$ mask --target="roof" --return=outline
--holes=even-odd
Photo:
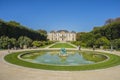
[[[53,30],[51,31],[49,32],[51,33],[55,33],[55,31]]]
[[[77,33],[75,31],[71,31],[71,33]]]
[[[73,31],[70,32],[66,30],[60,30],[56,31],[52,30],[52,31],[49,32],[52,33],[57,33],[55,32],[59,33],[63,32],[68,33],[75,33],[77,32]]]
[[[56,32],[64,32],[68,33],[70,31],[64,30],[59,30]]]

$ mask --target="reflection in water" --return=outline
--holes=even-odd
[[[95,62],[85,60],[82,56],[82,55],[78,53],[72,54],[67,55],[69,56],[63,57],[62,57],[57,54],[53,54],[48,53],[44,54],[35,58],[34,60],[31,60],[32,62],[37,63],[47,64],[54,65],[63,65],[70,66],[79,65],[88,64],[92,64]]]

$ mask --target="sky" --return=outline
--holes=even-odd
[[[5,21],[10,21],[10,20],[18,22],[27,27],[35,30],[42,29],[47,30],[48,32],[52,30],[64,30],[80,32],[88,32],[92,30],[95,26],[100,26],[104,25],[105,21],[110,18],[115,18],[120,17],[120,0],[0,0],[0,19],[4,20]]]

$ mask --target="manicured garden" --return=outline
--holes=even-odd
[[[105,55],[109,58],[107,60],[93,64],[84,65],[76,66],[56,66],[52,65],[38,64],[25,61],[19,59],[18,56],[19,55],[25,53],[29,53],[27,54],[32,53],[36,53],[41,51],[25,51],[23,52],[18,52],[6,55],[4,59],[8,62],[14,64],[21,66],[33,68],[39,69],[52,70],[67,71],[76,71],[85,70],[89,70],[102,69],[114,66],[120,65],[120,56],[115,55],[106,53],[97,52],[89,51],[90,52],[86,51],[82,51],[81,53],[87,53],[87,54],[82,56],[86,57],[86,59],[91,59],[91,55],[93,56],[92,54],[95,54],[94,59],[91,60],[95,61],[95,60],[97,61],[95,62],[100,61],[96,58],[98,53],[99,54]],[[33,56],[32,58],[34,58]]]
[[[75,48],[75,47],[67,43],[56,43],[56,44],[50,47],[51,48]]]

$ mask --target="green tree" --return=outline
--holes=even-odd
[[[21,26],[19,25],[21,24],[15,21],[10,21],[8,22],[7,23],[7,24],[15,27],[17,26]]]
[[[9,38],[5,36],[1,36],[0,41],[0,48],[5,49],[7,49],[9,44],[10,40]]]
[[[85,33],[81,35],[80,40],[83,44],[84,42],[84,46],[86,44],[87,47],[93,47],[95,43],[95,39],[96,41],[95,36],[93,33],[89,32],[90,33]]]
[[[116,39],[112,41],[113,45],[115,49],[120,49],[120,38],[118,39]]]
[[[15,38],[10,38],[9,42],[10,40],[10,43],[9,44],[11,48],[17,47],[17,42]]]
[[[81,46],[81,42],[79,41],[73,41],[70,43],[77,45],[77,46]]]
[[[15,21],[12,21],[6,22],[2,20],[0,20],[0,36],[8,36],[10,38],[15,38],[16,40],[21,36],[26,36],[32,39],[33,40],[41,40],[42,41],[47,40],[47,35],[43,34],[43,32],[46,33],[44,32],[46,31],[42,31],[42,33],[39,33],[39,32],[28,28]]]
[[[45,30],[40,29],[38,30],[37,30],[40,34],[47,35],[47,31]]]
[[[32,42],[33,41],[29,38],[25,36],[20,36],[22,37],[19,37],[18,41],[20,48],[26,48],[31,46]]]
[[[40,42],[38,41],[33,41],[32,44],[34,47],[40,47]]]
[[[113,20],[115,19],[109,19],[105,21],[105,25],[110,24],[115,21]]]
[[[76,40],[79,41],[81,40],[81,36],[87,34],[86,32],[78,32],[76,35]]]
[[[98,48],[102,47],[101,46],[105,47],[110,45],[110,41],[105,37],[100,37],[102,38],[98,38],[95,43]]]
[[[105,25],[106,25],[116,22],[120,22],[120,17],[118,17],[114,19],[109,19],[105,21]]]

